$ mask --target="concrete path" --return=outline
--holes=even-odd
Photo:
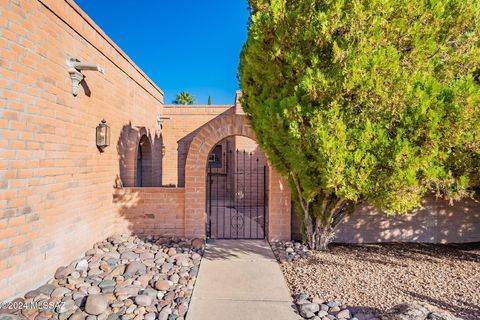
[[[187,320],[255,320],[259,319],[292,320],[301,319],[294,310],[291,296],[279,266],[268,243],[261,240],[216,240],[208,243],[205,254],[202,260],[197,280],[187,316]]]

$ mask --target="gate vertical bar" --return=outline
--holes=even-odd
[[[217,214],[217,237],[220,238],[218,232],[218,188],[218,176],[216,175],[212,175],[215,177],[216,181],[215,195],[215,205],[216,203],[215,211]]]
[[[258,213],[259,205],[259,159],[257,156],[256,163],[256,211],[256,215],[257,221],[260,221],[259,216],[259,211]],[[259,226],[258,224],[260,223],[257,223],[256,232],[256,237],[259,238],[259,232],[258,228]]]
[[[238,161],[239,155],[239,151],[237,147],[236,151],[235,164],[235,170],[236,174],[234,175],[235,179],[235,186],[236,184],[234,196],[235,198],[234,212],[238,213],[238,204],[239,206],[238,199],[238,182],[239,178],[238,175],[239,167],[238,169],[239,159]],[[230,221],[230,238],[232,238],[231,233],[232,225],[232,221]]]
[[[249,181],[249,199],[248,197],[249,203],[249,207],[248,205],[250,216],[250,222],[249,237],[252,238],[253,238],[252,225],[252,206],[253,204],[251,203],[252,199],[251,198],[253,193],[252,190],[252,176],[251,178],[252,170],[252,153],[249,153],[250,163]]]
[[[246,178],[246,172],[247,168],[246,163],[246,152],[247,151],[243,150],[243,201],[242,205],[243,223],[243,237],[245,237],[245,231],[246,227],[245,223],[246,215],[245,209],[246,211]]]
[[[210,239],[212,236],[212,216],[211,218],[212,212],[212,206],[211,208],[212,197],[211,193],[212,185],[211,169],[209,165],[207,164],[208,166],[207,171],[208,169],[207,180],[207,185],[208,205],[208,232],[207,234]]]
[[[227,167],[226,172],[227,172],[225,176],[225,197],[223,206],[224,210],[223,217],[223,228],[224,238],[226,238],[225,235],[225,217],[228,211],[229,212],[231,210],[230,208],[228,196],[228,169]]]
[[[263,227],[263,233],[265,239],[266,237],[266,211],[267,201],[266,182],[266,166],[263,166],[263,191],[264,195],[263,208],[263,222],[264,220]]]

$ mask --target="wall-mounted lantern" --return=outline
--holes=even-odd
[[[162,144],[161,148],[161,152],[162,156],[165,156],[166,152],[166,145],[164,144]]]
[[[96,128],[96,145],[100,152],[104,152],[104,149],[109,146],[110,142],[110,127],[106,124],[106,120],[104,118]]]

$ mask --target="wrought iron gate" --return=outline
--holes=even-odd
[[[244,151],[230,151],[221,153],[222,160],[219,156],[212,156],[209,160],[207,179],[207,210],[208,214],[207,231],[207,237],[214,239],[264,239],[266,227],[267,183],[267,176],[265,162],[260,160],[258,156]]]

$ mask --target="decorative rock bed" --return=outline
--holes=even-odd
[[[294,261],[299,259],[308,258],[312,253],[307,246],[301,243],[297,242],[291,242],[277,241],[271,243],[272,249],[278,261],[282,263]]]
[[[304,319],[321,320],[332,320],[336,319],[341,320],[380,320],[375,315],[369,313],[365,314],[353,308],[343,306],[334,301],[323,302],[318,298],[315,297],[311,298],[302,293],[296,297],[295,303],[300,314]]]
[[[425,303],[405,303],[399,304],[387,311],[383,308],[377,308],[354,307],[343,305],[337,300],[344,300],[340,297],[356,297],[355,284],[342,295],[335,294],[335,301],[325,301],[321,298],[300,293],[294,296],[294,301],[300,316],[305,319],[316,320],[433,320],[462,320],[441,309]],[[295,242],[285,242],[281,241],[271,243],[272,250],[281,264],[283,272],[293,292],[297,292],[299,279],[299,272],[306,272],[310,275],[308,279],[312,278],[313,283],[307,283],[300,281],[305,290],[315,292],[319,285],[325,289],[333,288],[341,283],[335,278],[337,268],[341,265],[346,263],[345,257],[338,251],[324,254],[331,255],[336,255],[334,263],[318,256],[324,253],[312,252],[305,245]],[[319,268],[318,270],[328,270],[328,268],[334,268],[327,278],[323,272],[317,271],[311,274],[304,270],[304,260],[311,264],[325,264],[323,269]],[[355,257],[366,259],[382,262],[380,265],[385,268],[384,260],[374,259],[364,252],[360,251],[354,254]],[[390,255],[395,255],[399,249],[395,247],[391,247]],[[376,292],[369,292],[375,297],[380,297]],[[346,270],[351,270],[351,265],[345,265]],[[362,268],[361,263],[354,268]],[[389,246],[379,252],[385,252]],[[400,257],[407,257],[404,252]],[[405,268],[413,268],[406,264]],[[292,283],[296,284],[292,289]],[[418,250],[414,247],[412,251]],[[368,249],[364,250],[368,254]],[[371,270],[376,270],[369,266]],[[413,286],[414,282],[409,284]]]
[[[405,303],[396,306],[383,316],[383,320],[464,320],[456,317],[446,312],[427,304],[411,303]]]
[[[51,319],[90,320],[140,319],[183,320],[186,315],[204,248],[204,240],[196,239],[191,242],[183,239],[169,239],[149,237],[143,240],[137,237],[125,235],[116,235],[94,245],[93,249],[86,252],[84,257],[58,269],[53,279],[41,287],[26,294],[24,299],[17,299],[6,305],[0,318],[5,318],[5,311],[11,315],[4,319],[20,319],[24,317],[41,320]]]
[[[339,305],[336,301],[322,302],[317,298],[310,298],[303,294],[300,294],[295,301],[299,313],[304,319],[319,320],[401,320],[463,320],[430,305],[414,303],[407,303],[396,306],[384,314],[380,316],[370,313],[365,313],[355,308]]]

